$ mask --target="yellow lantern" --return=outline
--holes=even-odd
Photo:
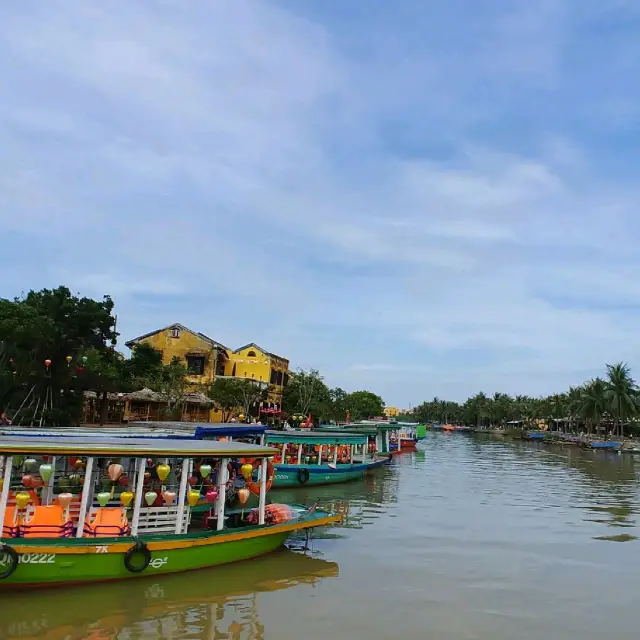
[[[156,472],[161,482],[164,482],[169,475],[171,470],[169,465],[165,464],[159,464],[156,468]]]
[[[242,421],[245,419],[245,416],[242,412],[240,415],[239,413],[238,419]]]
[[[241,466],[241,472],[245,480],[246,481],[252,480],[251,479],[253,472],[253,467],[250,463],[246,463]]]
[[[190,507],[194,507],[198,502],[200,498],[200,493],[197,491],[192,490],[188,492],[187,497],[187,501]]]
[[[250,495],[250,491],[246,488],[243,488],[238,491],[238,497],[242,505],[243,504],[244,505],[247,501]]]
[[[24,492],[20,492],[16,494],[15,499],[18,509],[24,509],[30,501],[32,497],[28,493]]]
[[[125,491],[121,493],[120,498],[120,502],[124,508],[127,508],[131,503],[134,497],[133,493],[129,491]]]

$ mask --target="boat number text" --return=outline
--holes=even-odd
[[[56,554],[44,554],[34,553],[32,554],[20,554],[18,560],[20,564],[55,564]],[[3,553],[4,554],[0,554],[0,566],[6,566],[10,561],[8,555]]]
[[[108,553],[108,546],[96,546],[96,553]]]
[[[149,564],[149,566],[155,569],[158,569],[164,566],[168,561],[168,557],[163,557],[165,558],[154,558]]]

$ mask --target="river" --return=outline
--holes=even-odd
[[[640,633],[637,599],[640,589],[640,550],[638,526],[640,458],[535,444],[501,441],[473,435],[431,433],[417,452],[398,455],[390,465],[361,482],[272,494],[279,501],[319,501],[345,513],[345,524],[316,534],[307,552],[284,550],[251,562],[173,576],[57,591],[18,593],[0,599],[0,639],[9,640],[36,638],[43,640],[156,640],[335,639],[540,640],[636,639]]]

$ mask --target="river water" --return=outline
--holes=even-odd
[[[473,435],[432,433],[416,452],[396,456],[391,464],[361,482],[272,494],[274,501],[310,502],[317,500],[345,514],[345,524],[317,533],[308,551],[284,550],[250,562],[162,578],[132,580],[126,583],[4,596],[0,601],[0,640],[35,638],[42,640],[156,640],[335,639],[540,640],[638,639],[639,635],[640,551],[638,521],[640,460],[630,456],[504,441]]]

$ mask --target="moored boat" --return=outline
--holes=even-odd
[[[266,444],[281,448],[274,458],[273,488],[340,483],[358,479],[389,460],[389,455],[379,455],[375,446],[371,447],[367,433],[354,433],[337,428],[308,431],[266,431]]]
[[[0,521],[3,525],[0,552],[0,590],[125,579],[191,570],[252,558],[280,547],[292,532],[336,523],[340,516],[305,506],[266,504],[268,459],[275,453],[272,448],[236,442],[164,439],[87,439],[70,437],[62,439],[0,438],[2,490],[0,494]],[[261,479],[256,490],[260,502],[256,509],[227,509],[225,497],[231,462],[240,458],[260,461]],[[204,491],[211,506],[210,516],[195,524],[190,514]]]

